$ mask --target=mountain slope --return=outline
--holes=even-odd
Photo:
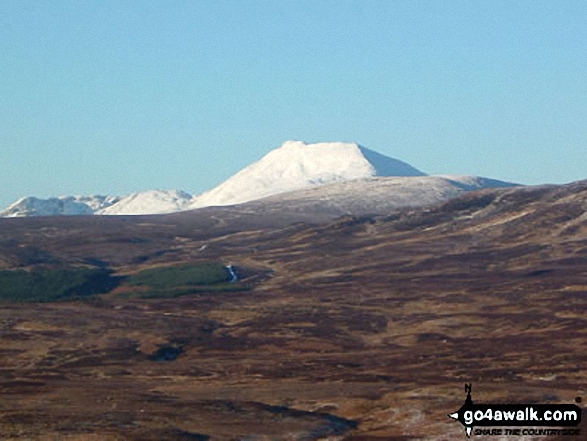
[[[260,160],[248,166],[215,188],[203,194],[194,201],[190,208],[198,208],[208,206],[230,205],[242,203],[285,192],[337,182],[381,176],[424,176],[424,173],[401,161],[384,156],[353,143],[342,143],[338,142],[309,144],[299,141],[288,141],[279,148],[272,151]]]
[[[317,219],[347,215],[382,214],[403,207],[417,207],[435,204],[458,196],[466,192],[488,188],[501,188],[517,186],[516,184],[473,176],[450,176],[379,177],[340,182],[298,190],[271,196],[239,205],[242,211],[253,212],[270,212],[305,213],[310,219],[313,215]]]

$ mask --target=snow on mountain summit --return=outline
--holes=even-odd
[[[147,191],[134,193],[120,199],[119,202],[96,212],[95,214],[108,215],[128,215],[151,214],[158,214],[169,213],[183,210],[192,201],[193,196],[185,191],[177,190],[149,190]]]
[[[124,197],[95,195],[89,196],[63,196],[44,199],[33,197],[22,198],[0,212],[0,217],[60,216],[65,215],[132,215],[169,213],[184,210],[193,200],[193,195],[180,190],[149,190],[133,193]]]
[[[44,199],[33,197],[25,197],[18,200],[4,210],[0,212],[0,217],[18,217],[41,216],[72,215],[91,215],[96,211],[107,207],[118,202],[119,198],[115,196],[111,196],[91,195],[92,196],[63,196]]]
[[[301,141],[287,141],[280,147],[270,152],[261,159],[245,168],[215,188],[196,198],[189,208],[238,204],[273,195],[323,184],[382,176],[422,176],[426,174],[404,162],[384,156],[354,143],[344,143],[340,142],[307,144]]]

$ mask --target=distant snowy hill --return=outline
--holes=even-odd
[[[17,217],[40,216],[73,215],[87,215],[108,207],[118,202],[120,198],[112,196],[91,195],[93,196],[66,196],[44,199],[33,197],[28,197],[22,198],[0,212],[0,217]]]
[[[422,176],[426,174],[404,162],[384,156],[353,143],[342,143],[338,142],[309,144],[299,141],[288,141],[279,148],[272,151],[260,160],[248,166],[218,186],[195,199],[190,208],[195,208],[238,204],[285,192],[337,182],[380,176]]]
[[[448,175],[444,176],[384,177],[379,177],[341,182],[284,193],[249,202],[238,207],[244,212],[295,213],[304,213],[310,218],[314,216],[327,218],[343,215],[383,214],[402,207],[415,207],[435,204],[456,197],[465,192],[489,188],[511,187],[515,184],[474,176]]]
[[[184,210],[193,199],[192,195],[186,192],[178,190],[149,190],[149,191],[134,193],[128,196],[122,198],[115,204],[95,212],[95,214],[104,215],[124,215],[147,214],[159,214],[180,211]]]
[[[143,192],[137,192],[124,197],[110,196],[64,196],[55,198],[43,199],[32,197],[22,198],[0,213],[0,217],[52,216],[59,215],[125,215],[148,214],[158,214],[174,212],[184,210],[188,204],[192,202],[193,196],[186,192],[178,190],[150,190]]]
[[[161,214],[212,206],[226,206],[261,200],[264,208],[269,202],[279,206],[285,204],[297,210],[325,210],[332,213],[379,212],[396,207],[422,205],[447,199],[464,192],[483,188],[509,186],[514,184],[472,176],[429,176],[408,164],[399,160],[387,157],[356,144],[338,142],[309,144],[299,141],[288,141],[256,162],[248,166],[213,189],[199,196],[195,196],[180,190],[152,190],[135,193],[124,197],[108,196],[64,196],[56,198],[43,199],[28,197],[19,200],[0,213],[0,217],[46,216],[63,215],[122,215]]]

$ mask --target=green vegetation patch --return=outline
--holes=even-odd
[[[118,282],[117,278],[111,276],[111,271],[103,268],[69,268],[65,269],[24,271],[20,270],[0,270],[0,300],[18,302],[45,302],[77,299],[109,292],[117,286]]]
[[[142,271],[135,275],[130,276],[127,283],[132,286],[142,285],[150,287],[158,290],[175,288],[196,285],[212,285],[227,282],[228,278],[228,272],[222,263],[210,262],[206,262],[193,265],[186,265],[182,266],[154,268]]]
[[[236,291],[243,291],[249,288],[239,282],[229,283],[230,275],[224,264],[217,262],[204,262],[195,264],[169,267],[150,268],[128,277],[127,282],[128,286],[135,286],[143,288],[139,292],[121,293],[118,297],[127,298],[137,297],[144,298],[171,298],[202,293]]]

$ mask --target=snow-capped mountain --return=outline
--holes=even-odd
[[[64,196],[56,198],[43,199],[28,197],[19,200],[0,213],[0,217],[46,216],[61,215],[128,215],[169,213],[211,206],[226,206],[261,200],[264,207],[268,203],[293,205],[296,209],[329,210],[333,213],[376,212],[390,208],[428,204],[447,199],[463,192],[482,188],[510,186],[514,184],[472,176],[429,176],[408,164],[399,160],[387,157],[356,144],[338,142],[309,144],[299,141],[288,141],[211,190],[199,196],[195,196],[180,190],[152,190],[135,193],[124,197],[110,196]]]
[[[193,199],[192,195],[184,191],[178,190],[151,190],[147,191],[134,193],[122,198],[115,204],[97,211],[94,213],[101,215],[124,215],[147,214],[159,214],[180,211],[184,210]]]
[[[17,217],[40,216],[73,215],[87,215],[110,206],[118,202],[120,198],[115,196],[87,195],[83,196],[63,196],[52,198],[44,199],[33,197],[25,197],[18,200],[4,210],[0,212],[0,217]]]
[[[285,192],[337,182],[381,176],[422,176],[426,174],[404,162],[384,156],[354,143],[344,143],[338,142],[309,144],[299,141],[287,141],[279,148],[272,151],[260,160],[248,166],[218,186],[195,199],[189,208],[195,208],[238,204]]]
[[[54,216],[59,215],[119,215],[160,214],[185,210],[188,204],[192,202],[193,196],[186,192],[179,190],[150,190],[142,192],[133,193],[125,197],[111,196],[63,196],[55,198],[41,199],[33,197],[22,198],[0,213],[0,217]]]

